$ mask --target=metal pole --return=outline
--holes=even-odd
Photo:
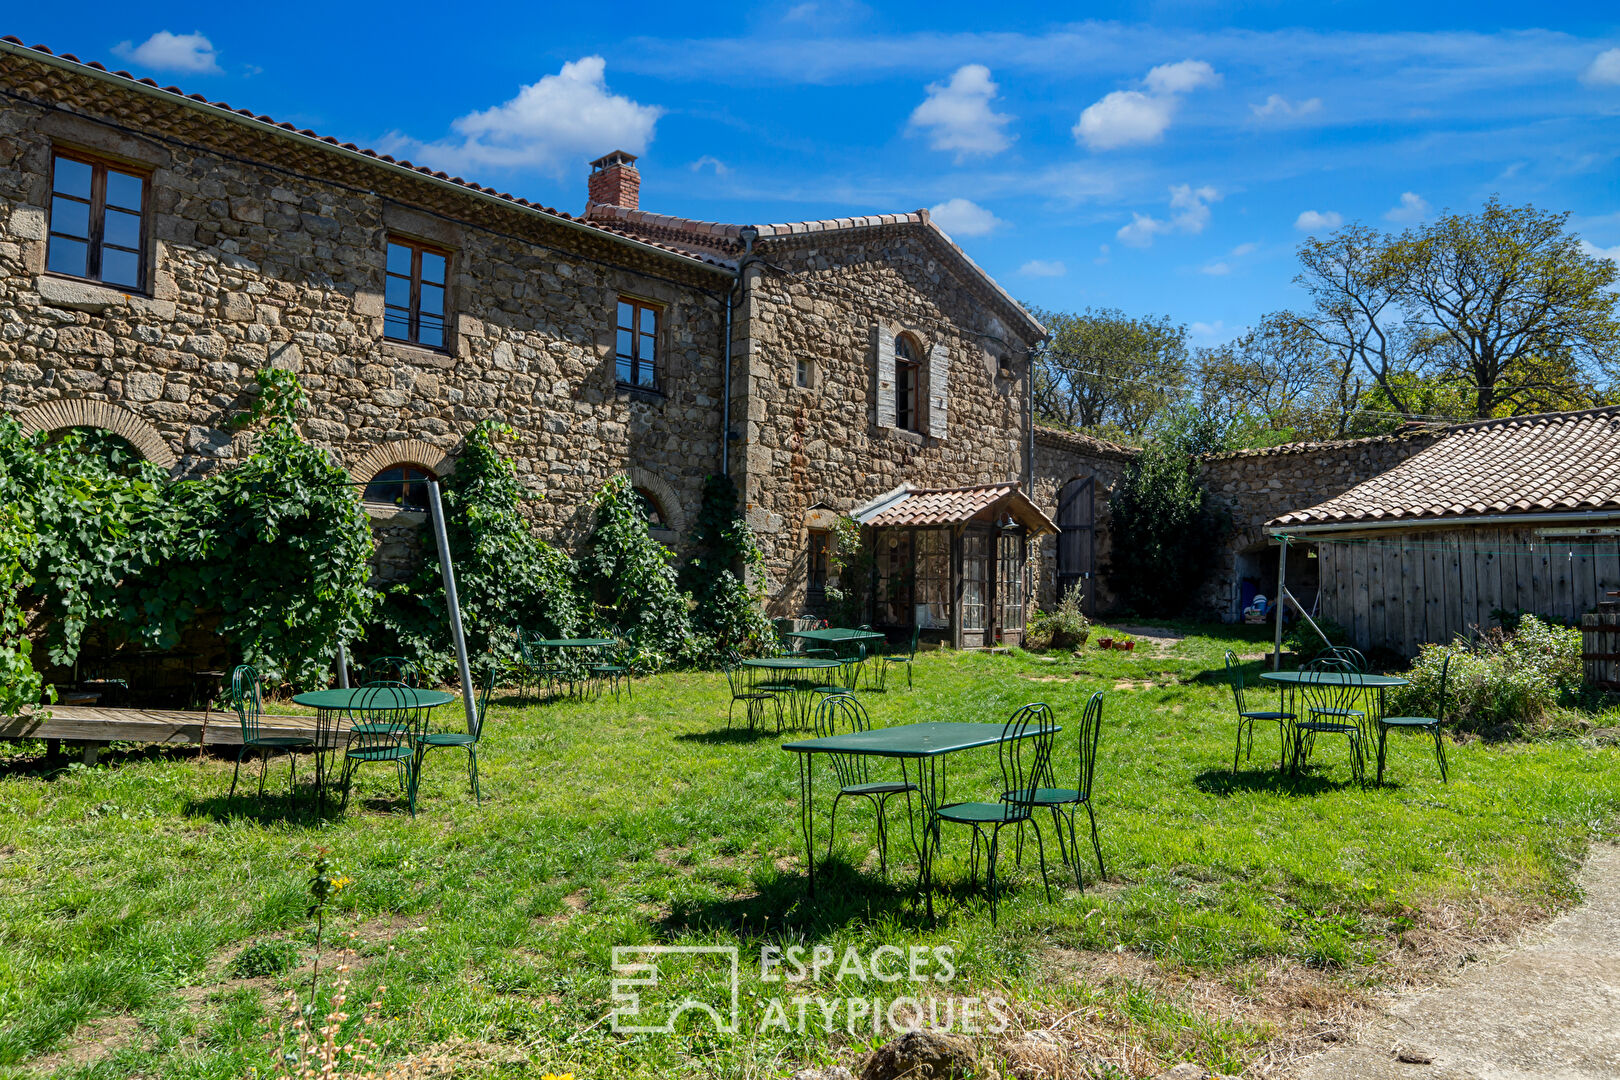
[[[339,687],[343,689],[350,689],[348,669],[348,661],[345,644],[340,640],[338,644],[338,679]]]
[[[477,726],[475,701],[464,636],[438,481],[429,479],[428,486],[430,508],[433,519],[435,536],[441,567],[453,644],[456,652],[458,671],[469,735],[475,731]]]
[[[1272,660],[1273,671],[1281,671],[1281,661],[1283,630],[1283,618],[1286,605],[1284,601],[1286,590],[1286,564],[1289,541],[1288,536],[1280,536],[1279,564],[1277,593],[1273,601],[1275,613],[1274,650]]]

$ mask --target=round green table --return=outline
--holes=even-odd
[[[1348,687],[1368,693],[1369,701],[1364,716],[1359,723],[1363,745],[1370,745],[1372,736],[1377,729],[1377,720],[1384,715],[1384,698],[1386,689],[1408,685],[1410,681],[1404,677],[1350,672],[1313,672],[1297,671],[1262,672],[1260,676],[1261,681],[1277,684],[1282,692],[1289,694],[1297,693],[1301,685],[1309,684]],[[1291,737],[1293,770],[1298,771],[1309,752],[1309,740],[1302,739],[1296,722]],[[1283,711],[1292,713],[1297,711],[1291,699]]]
[[[378,694],[375,688],[360,687],[347,689],[337,688],[296,694],[292,699],[295,704],[316,709],[315,751],[315,782],[320,813],[324,813],[326,798],[326,777],[329,767],[328,758],[337,750],[343,730],[342,725],[357,715],[372,711],[391,711],[401,708],[430,709],[455,701],[457,696],[443,691],[418,688],[393,688],[394,693]]]

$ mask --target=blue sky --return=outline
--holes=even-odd
[[[1062,5],[955,3],[865,5],[851,0],[725,5],[641,4],[391,5],[385,9],[293,2],[263,5],[92,3],[12,10],[5,32],[522,194],[575,213],[583,208],[586,160],[616,147],[642,154],[642,208],[711,220],[777,221],[926,208],[1014,295],[1042,307],[1114,306],[1183,320],[1199,344],[1224,340],[1268,310],[1296,303],[1294,247],[1305,235],[1351,221],[1398,229],[1443,209],[1476,208],[1488,195],[1572,213],[1574,226],[1592,247],[1620,260],[1620,14],[1613,3],[1477,4],[1217,2]]]

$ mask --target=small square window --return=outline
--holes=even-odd
[[[145,241],[147,176],[125,166],[58,149],[52,160],[52,187],[46,263],[48,272],[99,281],[137,291],[145,287]]]
[[[390,236],[387,242],[384,300],[384,333],[387,338],[407,342],[442,351],[447,348],[448,316],[446,298],[449,253],[411,240]]]
[[[661,375],[659,337],[662,308],[649,302],[622,296],[617,303],[616,333],[615,340],[616,380],[620,385],[647,390],[659,390],[662,381]]]
[[[806,358],[799,358],[796,364],[796,385],[801,388],[809,388],[813,386],[814,367],[813,362]]]

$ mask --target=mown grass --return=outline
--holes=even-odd
[[[230,762],[148,750],[112,754],[103,765],[44,774],[36,747],[15,751],[0,781],[0,1075],[238,1077],[267,1064],[282,993],[308,980],[308,854],[322,846],[352,882],[331,904],[328,925],[351,941],[355,1000],[386,984],[377,1038],[388,1060],[436,1048],[475,1073],[574,1072],[579,1079],[676,1076],[775,1077],[882,1042],[863,1021],[853,1032],[759,1030],[772,996],[896,998],[919,988],[826,973],[812,986],[761,982],[759,946],[952,947],[957,974],[930,994],[1005,998],[1018,1027],[1049,1026],[1130,1071],[1186,1057],[1236,1073],[1281,1034],[1277,1015],[1202,1006],[1183,981],[1101,976],[1071,960],[1113,954],[1224,987],[1240,1002],[1265,971],[1294,970],[1347,987],[1383,978],[1401,941],[1442,932],[1481,938],[1576,899],[1571,876],[1591,836],[1609,833],[1620,799],[1616,752],[1567,740],[1451,747],[1452,783],[1443,787],[1420,741],[1396,743],[1384,789],[1351,785],[1342,747],[1323,745],[1312,773],[1291,781],[1275,772],[1275,735],[1257,732],[1254,760],[1232,775],[1231,700],[1216,674],[1225,647],[1260,651],[1239,628],[1197,626],[1167,655],[1087,652],[1081,659],[934,652],[919,660],[915,689],[861,695],[877,723],[1003,718],[1019,704],[1044,699],[1065,719],[1097,688],[1107,695],[1096,798],[1110,880],[1044,894],[1031,850],[1010,875],[998,927],[968,877],[966,837],[947,831],[936,924],[926,923],[913,901],[914,863],[902,821],[893,823],[889,881],[878,876],[865,806],[840,813],[838,846],[814,900],[805,895],[795,764],[774,733],[727,732],[725,683],[716,673],[672,673],[639,682],[633,699],[494,706],[481,759],[485,803],[475,806],[452,754],[431,760],[419,815],[411,819],[382,769],[368,774],[348,815],[319,824],[286,802],[285,761],[274,762],[268,799],[226,799]],[[613,946],[647,944],[742,945],[741,1033],[622,1036],[607,1023]],[[228,960],[250,943],[294,940],[306,967],[257,980],[232,979]],[[952,793],[995,790],[993,752],[952,761]],[[697,962],[645,996],[664,1005],[707,985],[714,973]],[[1060,768],[1073,753],[1059,736]]]

